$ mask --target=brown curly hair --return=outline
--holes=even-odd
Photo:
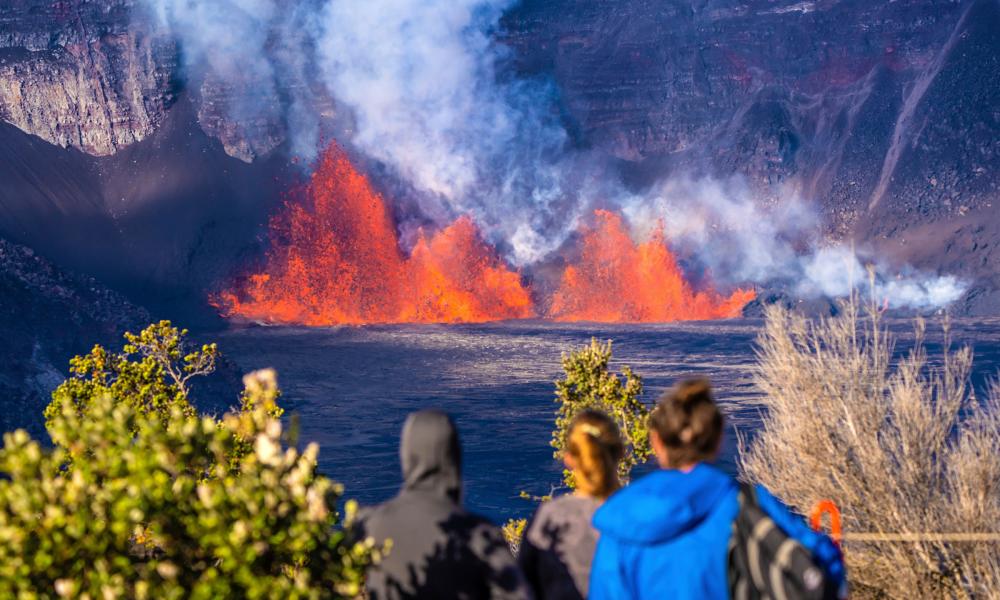
[[[648,425],[650,430],[654,431],[667,449],[668,468],[676,468],[697,462],[714,459],[720,444],[723,427],[723,416],[712,397],[711,386],[706,378],[683,380],[660,398],[657,406],[650,415]]]

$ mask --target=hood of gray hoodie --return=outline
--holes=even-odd
[[[403,476],[403,490],[407,492],[419,492],[448,498],[457,504],[461,500],[461,451],[457,429],[449,416],[443,412],[436,410],[424,410],[409,415],[404,425],[401,438],[400,454]]]

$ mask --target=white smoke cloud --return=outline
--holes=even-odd
[[[270,65],[263,52],[269,32],[263,25],[272,21],[279,8],[274,0],[215,0],[211,1],[167,0],[147,0],[159,20],[181,38],[187,63],[199,65],[205,62],[225,75],[234,75],[248,69],[270,73]]]
[[[251,139],[261,123],[277,123],[286,129],[293,154],[309,160],[320,150],[320,118],[310,83],[321,78],[342,113],[349,113],[355,123],[348,140],[358,150],[385,165],[412,188],[423,215],[442,224],[460,215],[471,215],[511,261],[519,265],[534,263],[557,249],[575,229],[587,194],[573,191],[572,177],[582,177],[581,156],[566,152],[566,136],[553,105],[554,90],[547,83],[514,78],[502,84],[497,75],[509,50],[493,40],[499,18],[517,0],[289,0],[145,0],[164,27],[179,40],[189,73],[210,75],[229,85],[226,112],[231,122]]]
[[[566,136],[553,111],[552,90],[542,83],[520,80],[498,81],[498,70],[508,51],[492,37],[502,14],[515,0],[330,0],[324,11],[318,47],[321,66],[332,96],[353,112],[357,125],[351,140],[356,147],[392,168],[422,195],[427,214],[472,215],[494,241],[508,246],[508,256],[518,265],[535,262],[559,246],[574,228],[582,202],[568,186],[576,158],[566,153]]]
[[[907,269],[894,273],[888,266],[874,262],[864,263],[854,251],[844,246],[829,246],[800,259],[803,276],[798,279],[797,293],[806,296],[822,295],[833,298],[844,297],[858,289],[892,308],[932,309],[946,306],[959,299],[967,288],[967,284],[952,276],[934,276]],[[874,282],[869,275],[869,268],[874,271]]]
[[[367,154],[392,167],[429,200],[423,207],[428,214],[471,214],[517,266],[537,262],[559,248],[596,203],[620,206],[640,238],[661,222],[672,245],[687,249],[717,282],[733,284],[791,282],[802,295],[840,297],[865,284],[864,264],[854,251],[840,246],[825,247],[815,235],[821,222],[811,206],[792,193],[780,193],[781,201],[762,209],[741,179],[724,180],[672,178],[641,194],[626,193],[616,181],[599,175],[596,163],[566,152],[566,133],[552,117],[552,90],[533,82],[498,80],[498,70],[506,52],[492,37],[501,15],[515,0],[329,0],[324,16],[318,51],[331,93],[354,113],[357,122],[352,142]],[[895,306],[921,308],[945,305],[961,296],[963,285],[952,277],[937,278],[913,272],[891,276],[891,269],[878,265],[877,293]],[[859,279],[844,279],[853,268]]]
[[[179,42],[187,75],[207,75],[226,88],[225,95],[212,99],[228,103],[224,111],[231,123],[244,129],[244,136],[253,137],[251,129],[271,126],[286,130],[295,155],[310,159],[317,154],[319,123],[310,89],[306,83],[309,79],[308,28],[312,10],[306,3],[271,0],[145,0],[163,28],[171,33]]]
[[[764,208],[741,179],[719,180],[678,178],[662,182],[643,195],[625,195],[619,198],[622,210],[634,225],[636,237],[642,238],[661,225],[670,244],[691,254],[695,260],[707,269],[714,280],[731,285],[785,283],[798,296],[813,298],[823,296],[834,298],[846,297],[854,291],[864,292],[893,308],[931,309],[946,306],[961,297],[967,287],[966,283],[952,276],[934,276],[908,268],[899,269],[862,255],[846,245],[826,242],[819,237],[820,220],[811,205],[789,189],[781,190],[778,201]],[[874,282],[869,275],[869,269],[874,270]]]
[[[690,249],[718,280],[725,282],[759,282],[792,276],[797,254],[793,244],[807,232],[813,230],[818,222],[814,212],[794,195],[783,195],[787,200],[765,212],[760,209],[743,181],[737,177],[730,180],[674,178],[661,183],[642,195],[626,195],[617,200],[631,223],[640,225],[636,232],[640,237],[661,224],[670,243]]]

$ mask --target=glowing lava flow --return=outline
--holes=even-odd
[[[662,232],[658,232],[648,241],[638,244],[632,241],[619,215],[599,209],[596,213],[597,224],[583,234],[580,259],[565,269],[560,285],[553,296],[548,317],[561,321],[634,322],[658,322],[713,319],[739,316],[742,308],[756,296],[755,291],[739,289],[727,298],[712,290],[694,291],[687,282],[673,255],[665,244]]]
[[[249,276],[232,290],[215,295],[213,302],[225,316],[271,322],[319,326],[341,324],[420,322],[478,322],[533,317],[532,299],[517,273],[508,269],[493,249],[484,243],[472,221],[464,217],[427,239],[422,233],[409,258],[399,250],[395,226],[385,202],[336,145],[323,155],[300,201],[291,201],[270,221],[270,248],[263,271]]]
[[[242,279],[231,289],[211,298],[224,316],[276,323],[318,326],[375,323],[453,323],[528,318],[535,314],[531,295],[517,272],[511,270],[483,239],[473,221],[466,216],[428,237],[422,231],[408,257],[400,251],[395,223],[384,200],[337,146],[331,147],[320,160],[308,186],[270,220],[270,246],[263,269]],[[756,292],[739,289],[727,298],[711,289],[693,291],[660,232],[644,243],[633,243],[619,215],[605,211],[596,211],[596,226],[583,232],[579,259],[565,269],[559,286],[550,301],[547,317],[559,321],[658,322],[735,317]]]

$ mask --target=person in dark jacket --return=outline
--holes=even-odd
[[[612,496],[596,513],[593,521],[600,535],[591,571],[590,600],[647,599],[660,598],[709,600],[730,598],[727,579],[728,544],[739,508],[737,483],[733,478],[706,462],[714,460],[720,444],[723,421],[706,380],[685,381],[662,398],[649,420],[650,441],[661,469],[646,476]],[[755,487],[759,505],[786,533],[800,542],[832,579],[842,586],[845,575],[840,551],[828,537],[812,531],[804,521],[794,514],[762,486]]]
[[[542,503],[527,527],[518,559],[537,600],[581,600],[587,597],[591,563],[598,536],[591,523],[594,513],[610,494],[619,488],[618,465],[624,455],[624,448],[617,425],[609,416],[600,411],[586,410],[575,416],[569,428],[563,462],[572,473],[575,484],[575,491]]]
[[[371,600],[420,599],[448,600],[517,599],[530,598],[530,592],[500,530],[488,521],[465,510],[461,504],[461,464],[458,433],[451,419],[441,411],[425,410],[410,414],[403,428],[400,451],[404,483],[398,495],[385,503],[360,513],[357,533],[363,538],[370,537],[379,543],[390,540],[389,555],[368,571],[366,582],[368,596]]]

